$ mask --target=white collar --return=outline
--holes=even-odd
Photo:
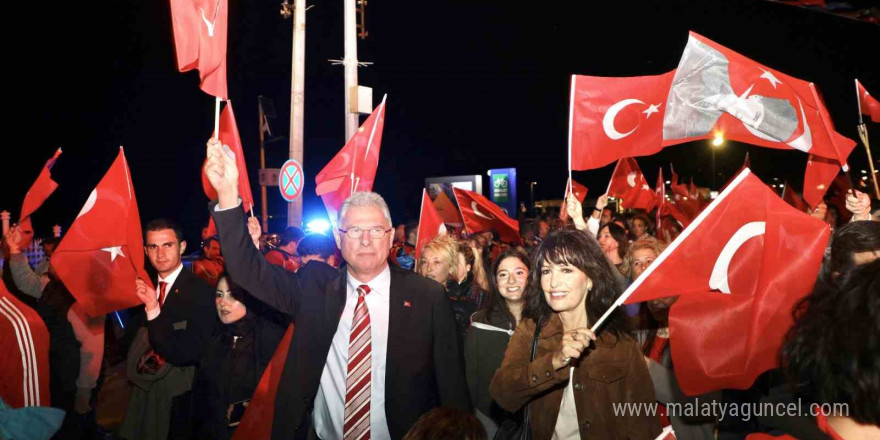
[[[158,276],[158,282],[166,282],[169,288],[174,285],[178,276],[181,272],[183,268],[183,264],[181,262],[178,267],[166,278],[163,279],[161,276]]]
[[[357,287],[363,284],[369,285],[371,292],[376,291],[381,295],[385,295],[389,293],[390,289],[390,268],[387,264],[383,271],[367,283],[364,283],[354,278],[354,277],[350,272],[346,271],[347,279],[347,283],[350,288],[349,291],[356,292]]]

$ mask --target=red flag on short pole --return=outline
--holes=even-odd
[[[567,199],[570,191],[577,199],[582,204],[588,193],[588,188],[572,179],[568,179],[564,198],[560,210],[560,219],[564,221],[564,220],[568,219],[567,208]]]
[[[362,191],[371,191],[375,179],[379,161],[379,156],[384,125],[386,94],[380,104],[359,128],[355,134],[343,147],[337,154],[315,177],[316,187],[316,194],[321,197],[331,222],[336,224],[336,214],[345,200],[355,192]]]
[[[746,169],[713,201],[621,296],[615,304],[638,302],[678,295],[678,301],[670,308],[670,338],[676,375],[684,392],[690,396],[724,388],[745,389],[763,372],[778,366],[778,351],[792,322],[791,307],[811,291],[821,263],[830,232],[827,224],[789,206]]]
[[[230,151],[234,154],[239,175],[238,180],[238,187],[240,196],[242,200],[242,208],[246,211],[252,210],[254,203],[244,153],[231,101],[227,101],[221,113],[220,122],[219,139],[222,145],[228,146]],[[205,168],[206,160],[202,168],[202,183],[203,189],[207,197],[211,200],[217,200],[217,194],[205,173]]]
[[[42,205],[45,200],[57,189],[58,185],[52,178],[50,171],[55,162],[61,153],[60,147],[52,157],[45,164],[36,180],[26,194],[23,203],[19,222],[23,221],[27,218]]]
[[[241,422],[232,435],[231,440],[265,440],[270,439],[274,417],[275,405],[275,400],[281,377],[287,357],[295,325],[290,324],[262,376],[247,407]]]
[[[804,200],[793,190],[787,182],[785,182],[782,193],[782,199],[787,203],[799,211],[806,212],[808,207]]]
[[[89,315],[98,316],[117,310],[141,304],[135,292],[135,279],[140,278],[151,284],[150,278],[144,269],[145,256],[138,208],[128,166],[121,147],[119,154],[103,178],[91,193],[83,207],[53,255],[51,264],[59,278]]]
[[[426,190],[423,189],[423,195],[421,204],[419,225],[418,226],[415,253],[415,258],[418,259],[424,246],[435,237],[447,233],[445,225],[440,215]]]
[[[201,81],[200,88],[208,94],[221,98],[228,98],[227,83],[227,38],[228,4],[227,0],[170,0],[172,23],[178,68],[181,73],[194,69],[199,71]]]
[[[617,197],[622,199],[621,206],[627,209],[642,209],[649,212],[653,209],[656,203],[656,196],[654,191],[650,187],[646,179],[634,158],[628,157],[619,160],[610,180],[607,195]]]
[[[869,116],[872,121],[876,123],[880,123],[880,102],[869,94],[862,84],[857,79],[855,80],[857,91],[857,96],[859,104],[860,113]]]
[[[501,208],[478,193],[457,188],[453,188],[454,194],[463,218],[464,224],[468,233],[473,234],[485,231],[494,230],[501,242],[522,244],[518,221],[507,216]]]

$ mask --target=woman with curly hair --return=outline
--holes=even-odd
[[[511,339],[501,366],[493,378],[489,391],[502,408],[513,413],[530,404],[530,432],[534,439],[573,439],[589,437],[610,440],[652,440],[661,432],[657,415],[614,412],[614,404],[652,404],[655,399],[653,388],[643,356],[619,312],[612,313],[596,335],[589,327],[611,307],[622,291],[611,267],[595,239],[583,231],[564,229],[549,234],[537,249],[533,259],[523,319]],[[533,360],[531,353],[535,340],[537,349]]]

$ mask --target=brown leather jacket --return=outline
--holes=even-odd
[[[655,398],[652,383],[643,357],[634,340],[627,336],[619,339],[608,333],[600,333],[600,338],[579,362],[573,362],[575,383],[573,387],[581,439],[593,438],[605,440],[654,440],[661,432],[659,416],[655,414],[647,415],[645,405],[640,406],[640,415],[620,410],[621,414],[616,414],[613,404],[654,404]],[[569,367],[554,371],[551,358],[561,345],[563,328],[560,318],[555,313],[542,329],[539,337],[536,357],[533,362],[529,362],[535,324],[531,319],[524,319],[517,328],[509,343],[501,367],[496,371],[490,386],[490,393],[501,407],[514,413],[531,400],[531,433],[534,440],[551,439],[556,425],[564,390],[569,380]]]

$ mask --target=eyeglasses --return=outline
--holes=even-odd
[[[643,269],[649,266],[654,260],[653,258],[647,258],[649,259],[639,260],[634,260],[633,263],[633,267]]]
[[[367,229],[362,229],[358,227],[352,227],[354,228],[346,229],[338,228],[339,231],[347,235],[349,238],[354,240],[362,238],[364,232],[368,231],[370,239],[381,239],[385,237],[387,233],[393,230],[393,228],[389,228],[375,227]]]

